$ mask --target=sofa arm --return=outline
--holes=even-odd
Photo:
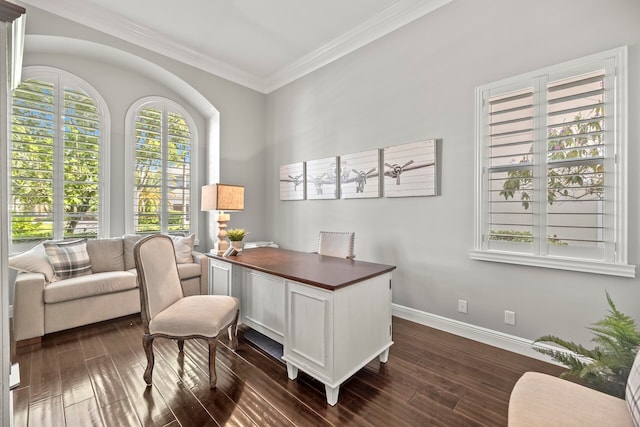
[[[194,251],[192,254],[195,263],[199,264],[201,269],[200,284],[200,294],[205,295],[209,293],[208,284],[209,265],[208,261],[208,257],[202,253]]]
[[[40,273],[19,273],[16,278],[15,285],[13,307],[13,323],[14,337],[15,341],[20,341],[36,337],[44,336],[44,288],[46,283],[44,274]]]

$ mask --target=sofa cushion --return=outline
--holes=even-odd
[[[91,269],[93,273],[113,271],[122,271],[125,269],[124,258],[124,250],[123,239],[118,237],[119,238],[99,239],[92,239],[87,241],[87,249],[91,262]]]
[[[632,419],[636,427],[640,427],[640,350],[636,356],[627,381],[625,399]]]
[[[127,270],[135,269],[134,247],[138,240],[139,240],[144,236],[134,235],[123,235],[124,257],[124,269]]]
[[[201,265],[194,263],[190,263],[186,264],[178,264],[177,267],[180,280],[182,280],[201,276]]]
[[[132,289],[137,287],[137,281],[135,275],[125,271],[113,271],[109,272],[96,273],[86,276],[73,278],[54,282],[45,286],[44,293],[44,299],[45,303],[55,303],[98,295],[112,293]]]
[[[171,236],[172,240],[173,240],[176,257],[176,261],[178,264],[193,263],[193,258],[192,254],[194,243],[195,238],[195,234],[190,234],[192,235],[184,237],[182,236]]]
[[[82,240],[53,242],[44,242],[44,246],[48,257],[55,273],[53,280],[54,281],[92,274],[90,259],[87,250],[87,239],[80,239]]]
[[[27,251],[17,255],[9,257],[8,263],[10,268],[21,272],[38,273],[44,274],[46,282],[51,282],[55,274],[48,257],[42,242],[31,249]]]

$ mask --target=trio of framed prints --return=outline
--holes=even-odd
[[[330,157],[289,164],[280,166],[279,176],[280,186],[280,200],[354,199],[361,198],[394,197],[433,196],[437,194],[437,146],[435,138],[422,141],[387,147],[383,149],[373,149],[334,157]]]

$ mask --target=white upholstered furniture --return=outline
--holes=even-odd
[[[621,399],[563,379],[537,372],[526,372],[517,382],[511,394],[508,413],[508,427],[564,427],[568,426],[585,427],[640,427],[640,353],[637,354],[627,382],[625,399]]]
[[[153,341],[157,336],[177,340],[179,351],[182,353],[185,339],[199,338],[207,340],[209,349],[209,362],[210,388],[216,388],[215,360],[217,340],[220,333],[228,330],[232,348],[237,348],[236,330],[239,312],[239,301],[235,297],[218,295],[200,295],[184,296],[179,276],[173,244],[170,237],[163,235],[154,235],[143,238],[134,246],[134,256],[140,287],[141,315],[144,329],[143,344],[147,359],[147,367],[144,374],[144,379],[147,385],[151,385],[154,361],[153,350]]]
[[[103,239],[89,239],[86,246],[91,263],[91,274],[55,281],[53,268],[50,263],[42,243],[29,251],[10,258],[10,267],[21,272],[16,276],[13,306],[13,327],[15,340],[24,342],[40,337],[46,334],[140,312],[140,301],[133,254],[133,248],[140,236],[127,235],[122,237]],[[195,252],[188,245],[179,243],[185,238],[175,238],[180,258],[178,268],[185,295],[207,294],[208,276],[208,267],[207,258],[202,254]]]
[[[323,255],[344,258],[351,259],[355,258],[354,250],[355,232],[334,232],[322,231],[319,233],[318,250],[318,254]]]

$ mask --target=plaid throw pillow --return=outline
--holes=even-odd
[[[627,381],[625,397],[630,413],[632,419],[636,427],[640,427],[640,350],[636,356],[636,357]]]
[[[45,242],[44,244],[47,255],[55,273],[54,281],[92,274],[90,260],[86,246],[86,239],[81,240],[60,242]]]

